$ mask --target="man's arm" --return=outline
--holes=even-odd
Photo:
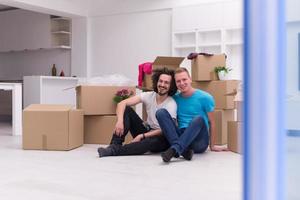
[[[210,112],[209,111],[208,116],[210,127],[210,147],[211,151],[225,151],[229,150],[226,148],[228,147],[220,146],[215,145],[216,141],[216,137],[215,124],[214,112]]]
[[[126,106],[133,106],[137,104],[142,102],[140,96],[136,96],[138,95],[131,97],[122,101],[117,104],[116,115],[117,113],[117,122],[115,126],[115,131],[116,135],[121,136],[123,134],[124,128],[123,119]]]
[[[152,130],[146,133],[140,134],[135,137],[131,142],[131,143],[136,142],[138,142],[148,137],[152,137],[158,135],[160,135],[162,133],[161,130],[162,129],[154,129],[156,130]]]

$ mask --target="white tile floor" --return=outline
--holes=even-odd
[[[21,137],[11,135],[11,125],[7,123],[0,123],[0,199],[7,200],[13,200],[18,199],[27,200],[43,199],[48,200],[69,200],[128,199],[143,199],[147,200],[158,199],[208,199],[213,200],[217,199],[240,200],[242,193],[242,157],[234,153],[218,153],[208,152],[202,155],[196,155],[192,161],[177,160],[167,165],[162,162],[159,155],[98,158],[96,151],[97,145],[87,145],[68,152],[56,151],[25,151],[21,149]],[[286,171],[287,195],[287,200],[300,200],[298,189],[300,184],[300,137],[287,137]]]
[[[26,151],[21,149],[21,136],[11,136],[11,127],[2,123],[0,126],[0,156],[1,160],[0,169],[0,198],[4,200],[16,200],[14,199],[31,200],[39,199],[48,200],[94,200],[105,199],[156,200],[176,199],[199,200],[209,199],[212,200],[240,200],[242,196],[242,157],[238,154],[229,152],[217,153],[209,151],[202,155],[195,155],[192,161],[177,160],[168,164],[163,163],[159,154],[153,155],[98,158],[96,150],[99,145],[87,145],[68,152],[58,151]]]

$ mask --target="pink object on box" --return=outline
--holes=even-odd
[[[143,63],[138,66],[139,68],[138,83],[138,87],[139,85],[141,88],[143,80],[144,79],[144,75],[145,73],[147,74],[151,74],[152,72],[152,64],[154,63],[150,62],[146,62],[144,63]]]

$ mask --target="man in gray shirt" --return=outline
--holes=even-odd
[[[175,94],[177,90],[174,78],[174,71],[166,68],[154,70],[152,77],[154,91],[150,92],[144,92],[140,94],[122,101],[118,103],[116,112],[117,114],[117,120],[110,145],[106,148],[99,147],[98,150],[99,157],[129,155],[140,155],[149,151],[154,152],[159,152],[164,151],[169,147],[169,143],[163,136],[155,115],[157,110],[163,108],[167,110],[174,119],[176,119],[177,106],[176,103],[171,96]],[[147,118],[146,122],[143,121],[131,107],[140,103],[142,103],[146,106]],[[123,145],[125,137],[130,130],[133,139],[131,143]]]

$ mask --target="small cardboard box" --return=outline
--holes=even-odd
[[[155,60],[152,65],[152,70],[154,70],[159,68],[168,67],[166,68],[171,69],[175,70],[180,67],[180,65],[185,58],[183,57],[171,57],[158,56]],[[145,74],[143,82],[143,87],[149,89],[153,89],[152,86],[151,74]]]
[[[24,109],[23,114],[23,149],[42,150],[70,150],[83,145],[83,110],[78,110],[72,109],[72,105],[53,105],[33,104]]]
[[[229,121],[228,124],[228,149],[231,151],[241,154],[242,152],[241,143],[242,145],[242,139],[241,141],[242,135],[242,129],[243,123],[241,122],[233,121]]]
[[[197,58],[191,60],[191,64],[192,80],[195,81],[209,81],[214,80],[216,76],[211,74],[211,72],[214,72],[215,67],[220,66],[226,66],[226,55],[224,54],[220,54],[218,55],[206,56],[202,55],[198,55]]]
[[[229,121],[233,121],[234,119],[234,110],[216,110],[214,111],[215,121],[215,125],[216,137],[215,141],[217,145],[222,145],[227,144],[227,122]]]
[[[153,88],[152,83],[152,74],[144,74],[144,77],[142,86],[147,89],[150,90],[154,89]]]
[[[171,69],[176,70],[180,65],[185,58],[186,57],[169,57],[157,56],[155,60],[152,65],[152,69],[154,70],[159,68],[168,67],[166,68]]]
[[[99,116],[84,116],[84,143],[87,144],[110,144],[117,119],[117,115],[107,115],[103,116],[97,115]],[[129,132],[126,137],[125,139],[125,143],[131,142],[132,138],[130,132]]]
[[[93,86],[87,85],[89,86],[80,86],[76,87],[77,108],[80,109],[84,110],[84,115],[112,115],[116,114],[116,104],[113,100],[114,97],[117,91],[121,89],[126,88],[134,92],[135,94],[135,88],[131,86]]]
[[[192,86],[199,89],[203,90],[209,93],[214,97],[215,101],[215,108],[218,109],[234,109],[234,96],[230,95],[226,95],[235,91],[239,82],[238,80],[226,80],[222,81],[210,81],[192,82]]]
[[[243,111],[242,113],[243,107],[243,101],[234,101],[234,104],[236,109],[237,117],[237,121],[243,121]]]

